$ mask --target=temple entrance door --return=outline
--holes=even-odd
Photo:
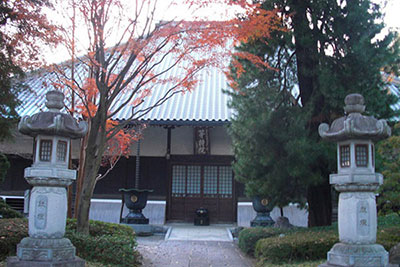
[[[170,193],[169,220],[191,222],[194,220],[195,210],[201,207],[208,209],[211,223],[216,223],[225,222],[229,223],[234,221],[235,211],[235,205],[233,193],[233,176],[231,166],[223,165],[191,165],[177,164],[172,166],[172,172]]]

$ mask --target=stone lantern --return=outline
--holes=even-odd
[[[71,115],[59,112],[64,106],[64,94],[58,91],[51,91],[46,94],[46,105],[49,111],[38,113],[32,116],[26,116],[22,118],[18,126],[19,131],[34,138],[33,163],[31,167],[26,168],[24,177],[33,187],[30,198],[29,217],[29,237],[23,239],[17,246],[17,256],[8,258],[7,266],[84,266],[84,261],[75,255],[75,249],[70,240],[64,237],[66,224],[67,208],[67,195],[66,188],[76,177],[76,171],[68,169],[69,156],[71,149],[71,140],[83,137],[87,131],[87,126],[86,122],[77,123]]]
[[[330,127],[326,123],[319,125],[319,134],[325,140],[337,142],[337,164],[338,174],[330,174],[330,184],[334,185],[336,190],[340,192],[339,198],[338,215],[339,241],[328,253],[326,263],[320,266],[358,266],[362,267],[373,266],[388,266],[388,253],[381,245],[376,244],[377,220],[376,201],[374,192],[383,182],[383,176],[375,171],[375,153],[374,142],[391,136],[391,130],[385,120],[378,120],[373,117],[361,115],[365,109],[363,96],[359,94],[351,94],[345,97],[345,116],[335,120]]]

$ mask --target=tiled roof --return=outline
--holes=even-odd
[[[392,76],[388,77],[388,76],[384,74],[383,76],[386,81],[388,82],[387,85],[389,92],[395,95],[400,98],[400,78],[398,77]],[[397,103],[391,106],[393,110],[400,110],[400,102],[397,102]],[[400,117],[397,117],[393,119],[399,122],[400,118]]]
[[[221,69],[217,68],[206,68],[199,72],[200,81],[195,89],[190,92],[180,93],[175,94],[163,104],[154,108],[149,112],[141,116],[140,120],[144,121],[148,121],[155,124],[172,124],[176,125],[185,124],[202,124],[207,125],[228,123],[231,117],[232,113],[231,109],[227,106],[229,96],[222,92],[227,88],[227,80],[225,75]],[[44,104],[46,91],[53,90],[52,81],[56,80],[56,73],[40,73],[39,72],[29,74],[24,83],[32,90],[25,91],[20,94],[19,98],[22,102],[17,111],[20,116],[31,115],[46,109]],[[152,106],[162,97],[169,88],[169,84],[157,84],[151,90],[151,95],[145,98],[144,103],[139,107],[142,109]],[[123,120],[129,118],[132,108],[131,106],[127,105],[116,114],[112,119]],[[77,65],[76,69],[77,77],[87,77],[82,63]],[[124,94],[113,104],[116,105],[124,100]],[[178,73],[182,68],[176,67],[169,73]],[[70,106],[70,100],[67,93],[65,105]],[[168,61],[162,64],[168,64]],[[163,66],[158,67],[163,69]]]
[[[200,81],[197,86],[192,92],[180,93],[174,95],[162,105],[156,107],[149,112],[141,117],[141,120],[155,124],[192,125],[208,125],[229,123],[229,121],[232,116],[232,111],[228,106],[229,96],[222,91],[228,89],[226,75],[218,68],[208,68],[200,71]],[[31,89],[20,94],[19,98],[22,102],[17,111],[20,116],[28,115],[32,115],[46,109],[44,104],[46,92],[52,89],[51,80],[55,80],[56,76],[54,73],[38,73],[30,73],[25,82]],[[159,98],[163,96],[165,91],[169,88],[167,84],[158,84],[152,88],[152,94],[146,98],[141,108],[145,108],[154,105]],[[389,82],[387,86],[390,92],[400,97],[400,79],[397,77],[388,77],[383,75],[384,79]],[[130,117],[131,106],[127,105],[116,114],[113,118],[117,120],[124,120]],[[76,71],[79,77],[87,77],[83,64],[77,64]],[[396,110],[400,110],[400,102],[391,107]],[[171,73],[177,74],[181,68],[174,68]],[[70,105],[68,96],[66,99],[66,106]],[[122,95],[119,101],[124,101],[124,95]],[[400,118],[394,118],[398,121]],[[159,68],[165,67],[160,65]],[[167,60],[164,64],[168,64]]]

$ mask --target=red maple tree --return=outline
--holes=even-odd
[[[83,56],[76,59],[74,50],[71,64],[56,67],[59,79],[58,85],[72,91],[76,108],[89,123],[89,131],[82,145],[79,172],[81,185],[76,214],[78,221],[77,227],[78,231],[87,233],[90,202],[96,182],[99,178],[98,172],[105,155],[112,167],[120,156],[126,154],[131,142],[139,138],[140,133],[126,127],[133,122],[137,122],[152,109],[164,103],[176,94],[193,90],[201,80],[198,74],[200,70],[210,67],[228,68],[220,62],[228,62],[234,52],[232,48],[235,42],[248,42],[261,37],[268,38],[271,31],[279,28],[278,11],[266,11],[260,8],[259,4],[253,4],[243,0],[200,0],[194,1],[182,0],[178,3],[192,10],[199,10],[211,5],[237,6],[241,15],[225,21],[213,21],[198,18],[193,21],[180,20],[156,21],[157,1],[150,0],[134,1],[129,7],[125,1],[113,0],[75,0],[73,4],[74,12],[74,22],[80,21],[87,31],[88,47]],[[130,110],[123,121],[118,121],[114,118],[128,106]],[[238,57],[246,57],[260,63],[264,61],[242,53]],[[160,90],[160,84],[163,91],[154,102],[154,90]],[[73,70],[75,75],[71,75],[71,67],[75,68],[78,63],[82,71]],[[144,105],[150,95],[154,104]],[[75,42],[73,37],[69,47],[75,49]],[[180,72],[173,72],[178,68]]]

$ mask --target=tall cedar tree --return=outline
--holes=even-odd
[[[231,76],[238,88],[232,100],[232,107],[238,112],[232,123],[231,130],[237,162],[233,165],[239,180],[246,181],[249,195],[263,194],[280,206],[292,201],[303,203],[306,198],[309,211],[309,226],[327,225],[331,224],[331,190],[328,179],[329,174],[336,171],[335,165],[334,146],[321,142],[317,130],[320,123],[324,122],[331,123],[335,119],[343,115],[343,100],[348,93],[358,92],[365,96],[368,114],[381,118],[390,118],[396,114],[389,106],[398,100],[388,93],[381,78],[381,68],[394,64],[399,58],[398,45],[394,43],[396,36],[391,32],[382,39],[376,38],[383,28],[382,17],[379,6],[367,0],[341,1],[268,0],[263,3],[263,7],[267,10],[278,7],[282,12],[282,24],[288,31],[275,42],[259,40],[250,44],[242,45],[237,49],[257,54],[261,59],[271,60],[270,65],[275,68],[275,73],[270,69],[254,64],[242,59],[233,63]],[[275,64],[281,60],[278,52],[283,50],[292,51],[294,56],[284,60],[291,60],[290,64]],[[298,88],[293,90],[293,83],[298,83]],[[294,75],[281,75],[294,72]]]

